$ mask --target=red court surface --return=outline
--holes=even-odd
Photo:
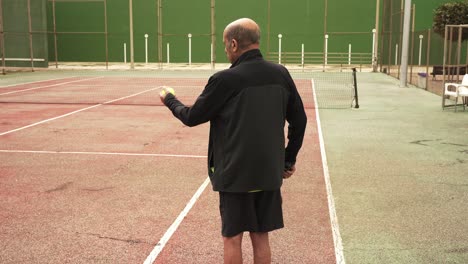
[[[0,258],[2,263],[143,263],[206,179],[206,159],[209,125],[205,124],[194,128],[185,127],[163,106],[89,104],[44,104],[11,102],[0,104]],[[305,141],[297,162],[297,173],[283,184],[283,202],[286,227],[271,234],[273,263],[336,263],[335,252],[321,156],[315,109],[307,108],[309,121]],[[157,256],[154,263],[221,263],[223,254],[217,195],[208,184]],[[248,233],[244,237],[244,263],[253,263]],[[145,94],[145,101],[158,100],[157,91],[150,91]],[[184,86],[200,86],[203,80],[186,80]],[[44,81],[26,85],[28,89],[43,86]],[[150,85],[138,84],[139,88],[150,89]]]

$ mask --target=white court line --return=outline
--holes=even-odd
[[[94,105],[84,108],[65,114],[55,117],[40,121],[26,126],[15,129],[1,133],[0,132],[0,136],[2,136],[8,134],[25,129],[31,127],[44,123],[58,119],[74,114],[80,112],[87,110],[103,105],[112,103],[121,100],[136,96],[140,94],[158,89],[162,88],[161,87],[157,87],[152,89],[147,90],[127,96],[112,100],[102,103]]]
[[[188,155],[168,154],[146,153],[133,153],[111,152],[91,152],[69,151],[55,151],[21,150],[0,150],[0,153],[20,153],[43,154],[69,154],[92,155],[105,155],[128,156],[138,156],[161,157],[165,157],[188,158],[207,158],[207,156],[197,155]]]
[[[335,205],[333,196],[326,154],[324,141],[321,127],[321,123],[319,115],[317,100],[315,90],[315,84],[313,79],[311,80],[315,107],[316,118],[318,134],[320,143],[320,148],[324,175],[326,187],[330,218],[333,237],[335,250],[336,264],[345,264],[345,260],[343,250],[342,240],[339,229],[338,220],[336,213]]]
[[[35,87],[21,90],[13,91],[2,93],[0,93],[0,97],[1,95],[5,95],[22,92],[39,89],[51,87],[67,84],[77,82],[86,81],[95,79],[99,78],[103,78],[100,76],[96,77],[94,77],[86,79],[83,79],[72,81],[60,83],[50,85]]]
[[[186,206],[166,232],[160,240],[156,245],[144,262],[144,264],[152,264],[163,249],[168,241],[172,236],[185,217],[191,209],[205,189],[210,181],[208,176],[198,189]]]

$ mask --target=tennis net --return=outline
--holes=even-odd
[[[0,80],[0,103],[45,104],[92,104],[115,105],[161,105],[158,94],[161,86],[169,86],[175,89],[177,97],[184,103],[188,105],[193,103],[203,90],[212,71],[91,71],[87,70],[79,71],[57,71],[53,70],[30,73],[20,73],[10,74]],[[291,73],[306,108],[349,108],[356,100],[356,86],[353,76],[353,72],[292,72]],[[317,99],[315,105],[314,92]]]

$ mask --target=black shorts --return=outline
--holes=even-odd
[[[282,209],[282,199],[280,190],[273,191],[263,191],[248,193],[239,193],[219,192],[220,202],[220,211],[222,223],[222,235],[225,237],[231,237],[245,231],[252,232],[269,232],[284,227]]]

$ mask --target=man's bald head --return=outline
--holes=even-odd
[[[231,23],[225,28],[224,35],[225,40],[229,42],[234,39],[237,41],[240,50],[245,50],[253,48],[258,48],[260,39],[260,29],[256,22],[251,19],[247,18],[241,18]]]

